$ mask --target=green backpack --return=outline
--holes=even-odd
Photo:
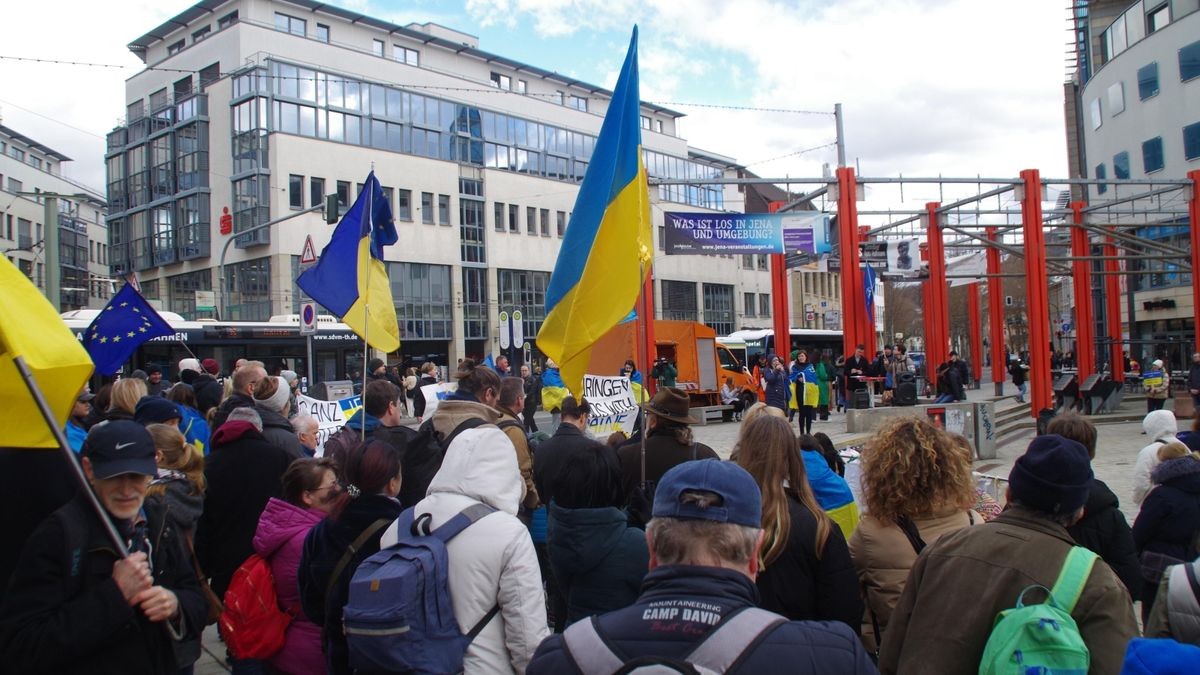
[[[1027,587],[1020,593],[1015,608],[1000,611],[985,647],[979,670],[979,675],[1024,675],[1029,672],[1044,675],[1087,675],[1090,663],[1090,655],[1075,622],[1070,615],[1084,588],[1098,556],[1086,548],[1075,546],[1071,550],[1052,589],[1037,585]],[[1049,593],[1045,603],[1026,605],[1022,599],[1031,589],[1040,589]]]

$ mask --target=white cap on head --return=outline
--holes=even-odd
[[[183,358],[178,363],[178,368],[180,372],[189,370],[198,373],[203,372],[199,360],[195,358]]]
[[[1161,367],[1163,366],[1163,362],[1161,359],[1157,359],[1152,362],[1153,367]]]

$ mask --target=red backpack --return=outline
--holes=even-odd
[[[267,659],[279,652],[284,646],[286,629],[294,617],[279,608],[272,571],[269,562],[258,554],[252,554],[234,573],[224,596],[224,610],[219,619],[220,632],[235,659]]]

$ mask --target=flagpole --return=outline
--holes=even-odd
[[[639,266],[640,277],[643,281],[642,286],[643,292],[639,294],[638,321],[638,359],[644,369],[647,365],[646,324],[645,282],[645,261],[640,261]],[[643,485],[646,481],[646,436],[648,432],[648,420],[643,407],[646,402],[646,387],[648,386],[647,371],[643,371],[643,381],[640,393],[639,413],[642,417],[642,423],[640,431],[640,481]]]
[[[107,513],[92,490],[80,464],[75,457],[62,430],[59,426],[42,392],[22,356],[15,356],[13,361],[41,414],[56,440],[66,462],[70,468],[73,476],[81,486],[81,491],[98,517],[106,535],[121,558],[128,557],[129,553],[124,541],[116,530]]]
[[[364,353],[362,376],[362,394],[364,406],[360,408],[363,412],[363,422],[361,426],[361,440],[365,443],[366,426],[365,398],[366,394],[365,390],[367,383],[367,371],[369,360],[369,352],[370,348],[368,338],[370,323],[370,274],[372,265],[369,258],[373,253],[374,226],[373,221],[373,204],[374,188],[369,179],[367,183],[368,196],[366,216],[368,223],[368,259],[365,274],[364,316],[363,329]],[[373,177],[374,164],[372,162],[372,170],[371,177]]]

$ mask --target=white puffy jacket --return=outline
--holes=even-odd
[[[549,634],[540,569],[529,531],[516,517],[524,486],[512,443],[499,428],[489,425],[461,432],[449,447],[441,467],[428,488],[427,497],[415,505],[415,515],[431,514],[431,527],[439,527],[458,513],[480,502],[498,509],[474,523],[447,544],[449,588],[456,618],[465,634],[498,603],[501,611],[479,634],[465,653],[464,673],[523,673],[540,642]],[[381,548],[397,543],[397,527],[395,523],[383,533]]]
[[[1147,414],[1143,421],[1143,429],[1152,441],[1138,453],[1132,479],[1132,494],[1134,503],[1140,505],[1153,487],[1151,476],[1154,469],[1160,464],[1157,454],[1159,449],[1166,443],[1176,440],[1177,422],[1173,412],[1165,410],[1156,410]]]

